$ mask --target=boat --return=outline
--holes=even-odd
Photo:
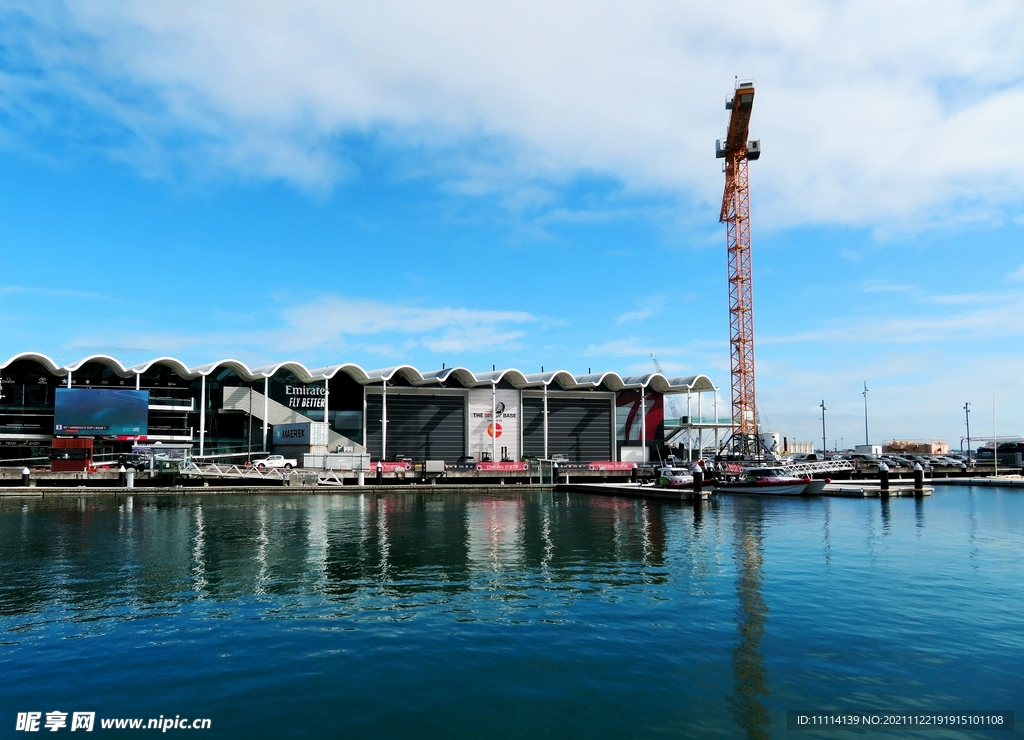
[[[666,466],[660,468],[657,486],[665,488],[693,488],[694,477],[686,468]]]
[[[776,495],[801,495],[812,481],[811,477],[800,477],[787,474],[785,470],[781,468],[762,467],[762,468],[746,468],[744,477],[733,480],[718,481],[714,483],[715,490],[730,493],[742,493]]]

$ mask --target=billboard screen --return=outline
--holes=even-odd
[[[149,391],[142,391],[118,389],[77,389],[57,388],[56,392],[54,428],[57,435],[109,436],[146,436],[148,432]]]

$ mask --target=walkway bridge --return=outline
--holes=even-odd
[[[243,464],[213,463],[198,463],[190,460],[181,470],[179,474],[201,479],[230,480],[246,481],[247,484],[256,484],[260,482],[290,484],[295,481],[302,485],[314,485],[339,486],[344,485],[344,475],[346,471],[326,471],[283,469],[278,468],[260,469]],[[349,476],[353,470],[348,470]]]
[[[829,460],[825,461],[816,461],[797,463],[793,463],[783,466],[787,471],[796,474],[810,475],[812,477],[816,474],[822,474],[845,471],[851,471],[855,470],[854,464],[848,460]]]

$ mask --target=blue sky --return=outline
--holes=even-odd
[[[517,3],[345,6],[328,2],[156,4],[123,0],[85,6],[0,3],[0,236],[5,267],[0,283],[0,356],[38,350],[66,363],[100,351],[130,363],[169,354],[194,364],[232,356],[254,365],[290,358],[314,366],[349,361],[370,368],[408,362],[425,370],[447,365],[648,372],[654,350],[669,374],[707,373],[729,396],[725,230],[717,221],[723,176],[713,152],[728,120],[723,103],[737,75],[758,84],[752,128],[765,153],[751,168],[759,406],[764,424],[794,439],[820,440],[820,401],[826,401],[829,444],[863,442],[862,382],[868,382],[872,440],[939,437],[959,446],[965,400],[973,403],[972,433],[991,434],[993,393],[998,396],[1000,434],[1024,433],[1021,336],[1024,332],[1024,9],[1016,2],[779,2],[768,19],[758,3]],[[736,28],[727,18],[759,18]]]

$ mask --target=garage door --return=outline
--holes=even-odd
[[[611,459],[612,447],[611,418],[611,404],[608,398],[591,399],[571,398],[548,397],[548,455],[567,454],[571,462],[586,462]],[[542,456],[544,447],[543,420],[543,398],[523,397],[524,456]]]
[[[392,457],[400,455],[410,457],[417,461],[432,459],[454,462],[465,452],[465,400],[464,396],[442,395],[397,394],[389,392],[387,400],[388,421],[387,436],[387,456]],[[380,459],[382,442],[381,426],[382,396],[375,394],[367,394],[367,447],[373,459]]]

